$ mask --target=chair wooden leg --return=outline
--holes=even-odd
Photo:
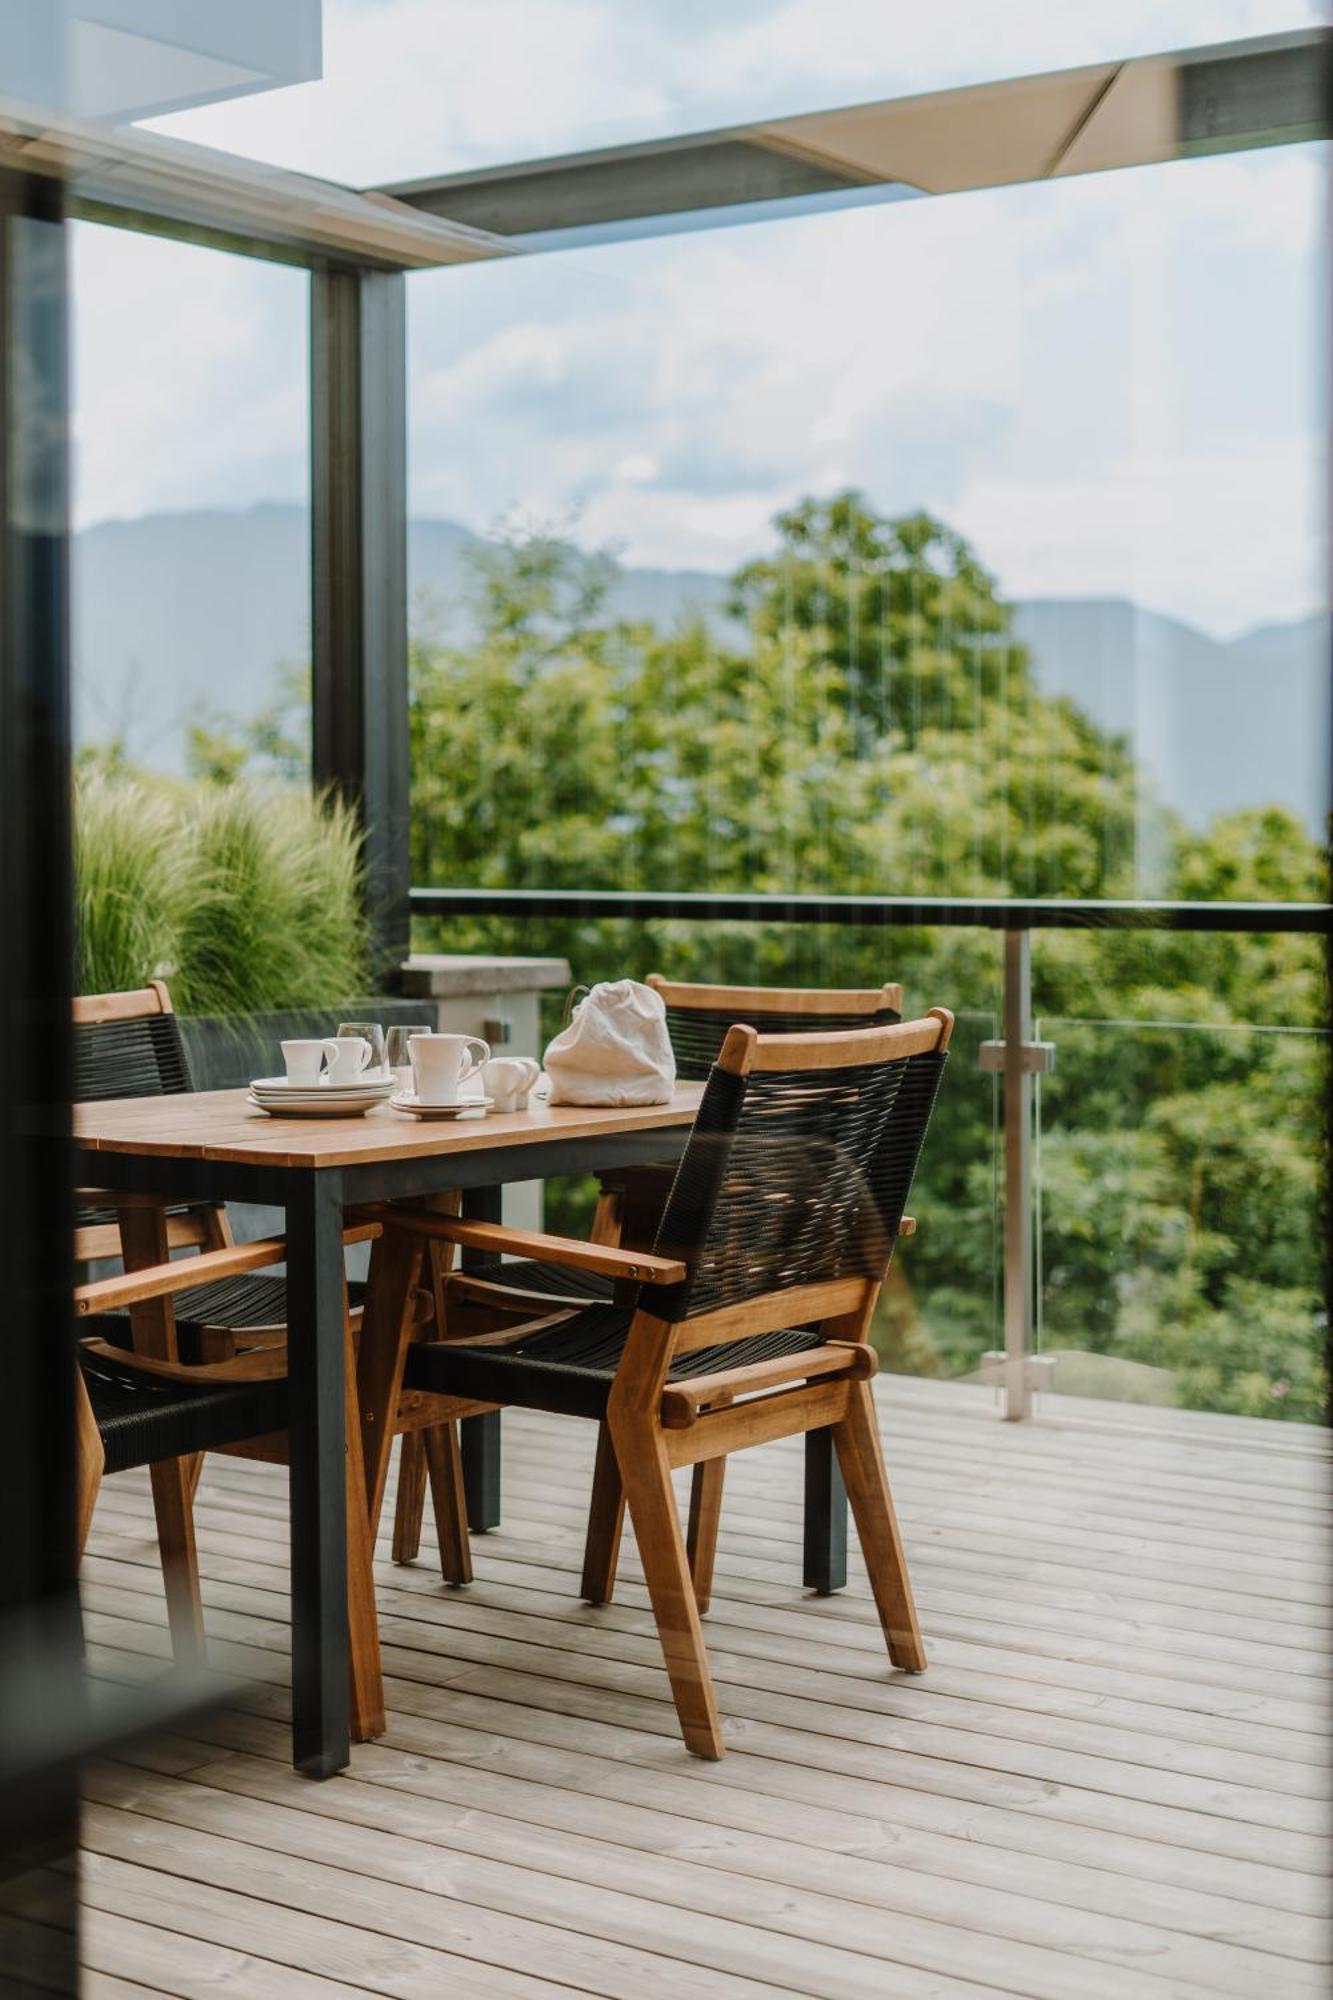
[[[422,1239],[391,1228],[374,1244],[365,1294],[357,1365],[360,1429],[372,1546],[377,1532],[387,1478],[407,1346],[412,1333],[412,1302],[422,1263]]]
[[[589,1603],[597,1605],[611,1602],[614,1590],[625,1509],[625,1492],[608,1426],[604,1423],[599,1426],[580,1595]]]
[[[427,1472],[425,1450],[420,1431],[403,1434],[400,1446],[399,1472],[393,1532],[392,1559],[397,1564],[412,1563],[419,1553],[425,1499]]]
[[[922,1672],[928,1663],[917,1615],[902,1541],[890,1493],[872,1393],[868,1382],[852,1383],[844,1420],[833,1427],[834,1441],[891,1660],[900,1670]]]
[[[386,1724],[384,1688],[373,1571],[374,1545],[368,1510],[357,1384],[355,1351],[349,1324],[345,1344],[345,1415],[347,1439],[346,1510],[350,1684],[349,1730],[353,1741],[366,1741],[385,1732]]]
[[[78,1554],[81,1560],[86,1544],[104,1471],[105,1453],[85,1381],[80,1369],[76,1375],[76,1526]]]
[[[596,1204],[589,1239],[591,1244],[618,1246],[621,1239],[623,1216],[623,1202],[618,1192],[603,1188],[600,1192]]]
[[[687,1549],[698,1609],[702,1615],[708,1610],[710,1604],[726,1462],[725,1455],[712,1460],[698,1462],[693,1469],[687,1531]]]
[[[449,1585],[464,1586],[473,1580],[461,1451],[457,1423],[447,1422],[430,1428],[420,1433],[425,1464],[428,1469],[443,1580]]]
[[[397,1563],[411,1563],[419,1555],[428,1476],[427,1449],[420,1432],[404,1433],[401,1446],[393,1538],[393,1560]],[[425,1246],[424,1261],[434,1308],[434,1324],[417,1337],[442,1339],[447,1322],[446,1299],[447,1280],[454,1263],[454,1247],[432,1240]],[[455,1190],[427,1200],[425,1205],[443,1214],[457,1215],[461,1207],[461,1195]],[[466,1577],[446,1577],[446,1581],[471,1581],[470,1568]]]
[[[670,1470],[660,1433],[650,1424],[613,1428],[613,1439],[678,1716],[687,1748],[702,1758],[717,1760],[724,1754],[721,1726],[707,1659],[704,1637],[672,1485]]]
[[[151,1465],[150,1474],[173,1651],[180,1664],[198,1664],[204,1653],[204,1628],[189,1479],[189,1460],[174,1457]]]

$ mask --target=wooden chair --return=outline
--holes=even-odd
[[[286,1345],[245,1348],[226,1359],[197,1363],[134,1351],[95,1335],[80,1341],[76,1479],[79,1553],[85,1546],[103,1476],[143,1465],[150,1467],[173,1650],[179,1660],[194,1662],[202,1656],[204,1636],[189,1470],[206,1450],[286,1463]],[[347,1514],[352,1733],[362,1741],[385,1727],[368,1508],[361,1457],[351,1311],[346,1309],[345,1322],[348,1436]],[[117,1311],[161,1306],[192,1287],[233,1283],[284,1259],[285,1239],[274,1238],[202,1253],[195,1262],[168,1262],[81,1285],[74,1292],[76,1312],[84,1328]],[[363,1223],[344,1231],[345,1243],[372,1241],[381,1233],[375,1223]]]
[[[166,984],[155,980],[142,990],[76,998],[73,1004],[76,1102],[186,1093],[194,1088],[178,1023]],[[95,1331],[142,1351],[158,1337],[166,1344],[163,1358],[224,1359],[245,1348],[281,1343],[285,1339],[286,1281],[279,1275],[250,1271],[187,1289],[149,1314],[122,1310]],[[78,1192],[75,1253],[80,1263],[123,1257],[127,1270],[159,1263],[180,1249],[216,1250],[234,1242],[225,1208],[211,1204],[170,1202],[89,1188]],[[361,1287],[351,1287],[352,1320],[359,1322]]]
[[[724,1749],[691,1569],[670,1480],[674,1467],[719,1462],[735,1449],[821,1427],[831,1428],[892,1661],[907,1672],[925,1669],[925,1655],[885,1472],[870,1384],[877,1365],[868,1330],[897,1236],[945,1061],[954,1017],[938,1008],[922,1020],[852,1032],[763,1036],[747,1025],[729,1028],[675,1178],[653,1253],[538,1238],[436,1214],[379,1208],[407,1290],[424,1240],[489,1250],[515,1249],[612,1279],[616,1297],[543,1315],[518,1328],[447,1342],[412,1343],[404,1321],[394,1345],[390,1320],[368,1322],[363,1340],[363,1421],[386,1462],[396,1377],[413,1403],[413,1421],[447,1420],[467,1406],[520,1404],[603,1423],[619,1507],[628,1504],[685,1741],[697,1755],[718,1758]],[[382,1468],[369,1482],[373,1510],[383,1489]]]
[[[901,1019],[902,986],[892,981],[867,989],[812,989],[715,985],[671,981],[654,972],[646,982],[663,1000],[678,1075],[685,1081],[705,1081],[734,1023],[748,1022],[766,1034],[825,1033],[893,1024]],[[498,1323],[542,1306],[551,1299],[589,1303],[611,1299],[613,1283],[604,1273],[571,1269],[537,1258],[518,1258],[477,1273],[453,1273],[451,1247],[437,1243],[430,1251],[437,1303],[433,1338],[447,1338],[465,1300],[473,1313],[488,1308]],[[454,1526],[451,1490],[439,1477],[443,1461],[456,1446],[426,1432],[404,1436],[393,1532],[393,1560],[410,1563],[419,1552],[430,1453],[432,1499],[441,1496],[435,1520],[445,1581],[457,1583],[469,1580],[465,1541],[461,1557]],[[675,1173],[675,1162],[612,1171],[603,1175],[590,1238],[593,1243],[651,1247]],[[590,1603],[608,1602],[613,1593],[621,1521],[608,1496],[615,1491],[609,1441],[604,1432],[599,1441],[585,1552],[583,1594]],[[721,1465],[700,1464],[692,1479],[689,1543],[701,1608],[707,1607],[711,1581],[703,1560],[721,1503]],[[451,1322],[447,1323],[440,1286],[450,1276]]]
[[[274,1459],[286,1458],[285,1422],[252,1424],[286,1400],[286,1281],[267,1267],[282,1261],[280,1242],[235,1246],[224,1207],[86,1188],[77,1192],[75,1254],[83,1264],[121,1257],[126,1275],[80,1288],[85,1380],[79,1515],[86,1533],[102,1471],[149,1465],[173,1646],[180,1657],[195,1657],[203,1642],[202,1608],[194,1549],[192,1506],[204,1450],[225,1450]],[[139,991],[80,997],[73,1003],[76,1100],[85,1101],[188,1092],[192,1087],[188,1061],[167,987],[155,980]],[[361,1321],[363,1286],[352,1281],[346,1293],[348,1340],[354,1342]],[[355,1610],[364,1622],[366,1582],[354,1573]],[[162,1441],[192,1435],[192,1423],[202,1434],[188,1449],[168,1449]],[[354,1707],[365,1721],[375,1713],[359,1696],[354,1672]],[[101,1459],[93,1446],[93,1427],[101,1437]],[[168,1263],[182,1249],[199,1254]]]

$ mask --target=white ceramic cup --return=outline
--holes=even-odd
[[[294,1085],[313,1086],[320,1082],[323,1065],[326,1059],[332,1065],[340,1045],[337,1039],[296,1039],[283,1041],[281,1045],[288,1081]]]
[[[344,1085],[356,1081],[369,1063],[372,1051],[370,1042],[362,1036],[340,1035],[329,1046],[334,1052],[329,1058],[328,1078],[329,1084]]]
[[[422,1104],[453,1104],[459,1101],[463,1085],[475,1077],[490,1057],[489,1045],[479,1037],[438,1033],[411,1036],[409,1044],[417,1097]]]
[[[533,1059],[520,1057],[494,1057],[483,1066],[482,1077],[484,1093],[493,1098],[496,1112],[519,1112],[525,1110],[530,1092],[540,1074],[540,1064]]]

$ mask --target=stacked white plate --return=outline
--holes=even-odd
[[[251,1102],[272,1116],[343,1117],[359,1115],[389,1098],[395,1087],[392,1076],[362,1077],[344,1085],[320,1081],[316,1085],[296,1084],[284,1076],[251,1080],[249,1095]]]

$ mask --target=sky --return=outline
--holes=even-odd
[[[1309,146],[516,259],[409,279],[412,507],[484,530],[506,517],[558,523],[637,564],[726,570],[767,546],[773,513],[801,495],[855,483],[888,512],[927,506],[968,535],[1009,595],[1124,595],[1222,635],[1301,615],[1321,600],[1323,570],[1322,149]],[[325,0],[325,81],[157,120],[158,129],[360,185],[1304,25],[1319,12],[1306,0],[828,0]],[[75,249],[76,509],[82,522],[167,509],[305,499],[305,279],[297,272],[81,225]]]

